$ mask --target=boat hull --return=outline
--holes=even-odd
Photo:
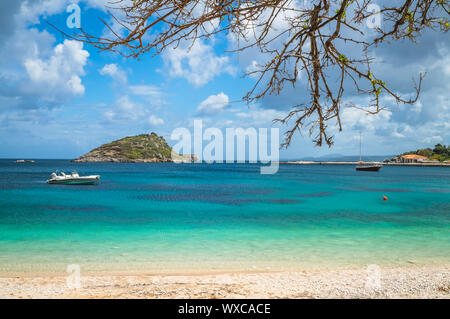
[[[359,171],[367,171],[376,172],[380,170],[381,168],[381,166],[362,166],[360,167],[356,167],[356,170]]]
[[[47,183],[50,184],[70,185],[91,185],[97,183],[99,180],[99,178],[66,178],[68,179],[56,180],[48,180]]]

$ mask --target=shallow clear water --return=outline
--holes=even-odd
[[[353,166],[281,165],[277,175],[259,175],[259,164],[159,164],[71,163],[65,160],[39,160],[35,163],[16,164],[11,160],[0,160],[0,274],[29,272],[34,273],[63,273],[68,264],[79,264],[83,272],[145,272],[152,273],[207,272],[237,270],[286,270],[355,267],[376,264],[383,266],[397,266],[431,264],[450,264],[450,169],[427,167],[383,167],[380,172],[356,172]],[[92,186],[46,185],[45,181],[56,168],[69,172],[76,168],[80,174],[101,174],[101,184]],[[389,201],[381,200],[385,194]]]

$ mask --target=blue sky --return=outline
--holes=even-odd
[[[252,86],[254,79],[241,76],[256,61],[263,58],[253,51],[231,54],[224,51],[233,47],[233,39],[225,35],[215,36],[210,42],[199,41],[189,51],[183,44],[175,50],[168,50],[156,58],[146,54],[140,59],[127,59],[117,54],[99,51],[91,46],[66,39],[46,23],[46,20],[66,31],[67,5],[73,2],[79,3],[81,10],[81,23],[83,28],[95,34],[101,34],[106,32],[97,17],[112,21],[107,14],[104,0],[73,1],[59,0],[30,0],[26,1],[2,1],[0,7],[0,158],[75,158],[102,144],[121,137],[152,132],[163,135],[172,146],[176,142],[169,140],[171,131],[178,127],[191,127],[194,119],[203,119],[205,126],[224,128],[229,127],[272,127],[271,120],[287,113],[290,105],[299,103],[299,98],[308,98],[306,91],[300,86],[296,89],[287,89],[279,96],[271,96],[251,106],[238,102]],[[298,158],[331,154],[357,154],[359,150],[359,130],[363,130],[365,154],[372,155],[394,154],[439,143],[449,144],[450,135],[450,113],[449,92],[450,60],[448,35],[427,31],[416,45],[408,41],[377,47],[375,71],[400,93],[408,94],[412,91],[411,78],[421,71],[427,71],[421,98],[415,105],[397,105],[388,99],[384,101],[391,109],[375,116],[369,116],[354,108],[343,108],[344,131],[335,135],[335,145],[331,148],[314,146],[307,132],[296,135],[290,148],[281,151],[280,158]],[[366,103],[365,97],[348,95],[345,100],[358,104]]]

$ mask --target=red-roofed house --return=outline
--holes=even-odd
[[[413,154],[409,154],[407,155],[403,155],[399,157],[400,162],[405,163],[416,163],[426,161],[428,160],[428,158],[424,156]]]

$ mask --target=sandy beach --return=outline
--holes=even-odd
[[[89,275],[80,277],[80,288],[70,288],[67,284],[67,276],[13,276],[0,278],[0,298],[162,298],[324,298],[450,298],[450,267],[415,267],[402,268],[358,269],[286,272],[258,273],[230,273],[202,275],[119,275],[115,276],[103,275]]]

